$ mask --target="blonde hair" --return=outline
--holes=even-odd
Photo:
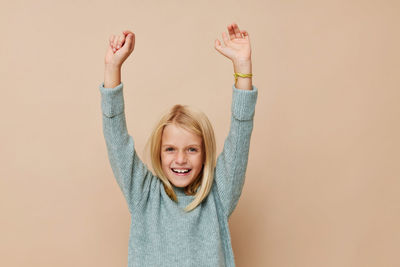
[[[150,151],[150,157],[152,168],[158,178],[163,182],[164,188],[167,194],[174,202],[179,202],[171,184],[162,169],[161,158],[161,148],[163,129],[170,124],[174,124],[194,133],[202,138],[202,151],[204,151],[204,165],[199,175],[190,185],[186,186],[184,190],[187,195],[194,195],[195,197],[193,201],[183,210],[188,212],[194,209],[206,198],[210,191],[213,183],[214,175],[214,170],[216,163],[216,145],[214,133],[212,126],[206,115],[198,109],[184,105],[174,105],[160,120],[154,128],[150,137],[146,145]]]

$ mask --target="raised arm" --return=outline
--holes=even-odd
[[[253,125],[253,120],[258,92],[258,89],[252,85],[252,77],[251,48],[249,34],[245,29],[241,31],[236,23],[228,25],[229,37],[223,31],[222,36],[225,45],[223,47],[218,39],[215,42],[215,49],[231,60],[233,64],[235,76],[235,83],[232,87],[231,123],[229,133],[225,141],[222,153],[218,156],[215,174],[215,181],[219,195],[227,217],[229,217],[235,208],[241,194],[244,183],[247,166],[250,141]]]
[[[132,206],[138,204],[145,193],[149,191],[150,184],[153,176],[137,155],[134,144],[134,140],[128,133],[126,124],[123,91],[123,84],[121,81],[121,68],[124,61],[133,50],[134,44],[134,37],[133,33],[126,31],[123,36],[127,35],[127,39],[119,37],[120,38],[111,37],[105,61],[105,75],[104,82],[99,87],[101,94],[101,107],[103,115],[103,132],[107,147],[109,161],[118,184],[128,204],[129,210],[132,211]]]
[[[253,128],[253,120],[258,90],[253,84],[252,90],[241,90],[232,85],[233,91],[231,111],[231,120],[229,133],[224,143],[223,150],[217,159],[215,175],[215,181],[217,186],[217,190],[221,199],[222,204],[225,210],[225,214],[229,217],[237,205],[240,196],[243,188],[247,166],[250,145],[250,141]]]

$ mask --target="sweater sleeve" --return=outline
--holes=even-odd
[[[149,193],[150,184],[153,177],[152,174],[137,155],[134,145],[134,140],[128,133],[126,123],[124,108],[123,86],[122,82],[114,88],[104,88],[104,81],[99,87],[101,94],[101,103],[103,127],[103,132],[106,143],[109,161],[114,175],[119,186],[128,204],[128,208],[132,213],[132,206],[138,204],[145,193]]]
[[[248,159],[250,140],[253,127],[253,120],[258,93],[258,89],[253,85],[252,90],[244,90],[238,89],[233,85],[233,93],[231,111],[231,121],[229,133],[224,143],[223,150],[217,159],[215,175],[215,182],[217,186],[217,190],[221,200],[226,216],[229,217],[237,205],[244,183]]]

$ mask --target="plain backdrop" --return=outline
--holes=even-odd
[[[400,226],[400,106],[399,1],[353,1],[343,0],[259,1],[76,1],[3,1],[0,13],[1,36],[0,163],[0,266],[14,267],[21,266],[127,266],[130,215],[109,163],[103,134],[99,86],[104,78],[104,58],[110,35],[131,29],[136,35],[136,49],[123,65],[122,74],[128,132],[135,138],[137,152],[141,155],[152,128],[164,111],[176,103],[196,106],[205,112],[214,125],[219,153],[229,130],[232,87],[234,82],[232,62],[213,48],[215,39],[222,41],[222,33],[232,21],[249,32],[252,47],[253,83],[259,90],[246,179],[241,198],[229,221],[236,266],[269,267],[390,267],[399,266]]]

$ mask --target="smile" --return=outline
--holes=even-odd
[[[190,169],[179,169],[171,168],[171,169],[174,173],[181,174],[186,174],[190,172],[192,170]]]

